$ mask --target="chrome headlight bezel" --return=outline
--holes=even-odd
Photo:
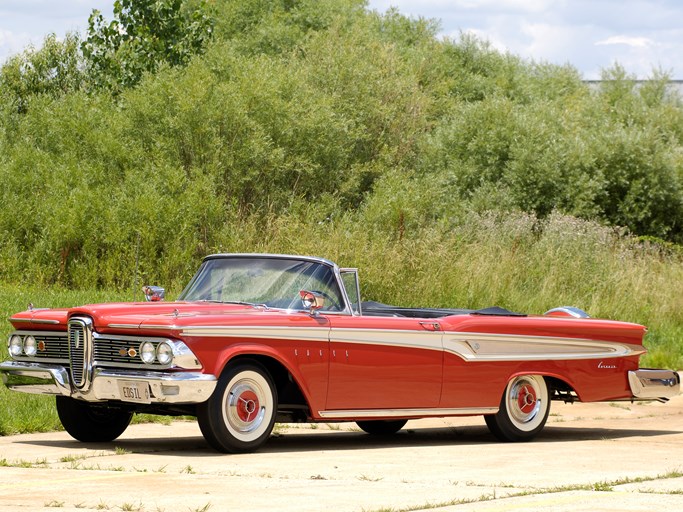
[[[174,348],[169,342],[163,341],[157,345],[156,352],[156,358],[159,364],[165,365],[169,365],[173,362],[174,356]]]
[[[156,349],[155,344],[149,341],[144,341],[146,342],[141,343],[139,349],[139,355],[142,361],[146,364],[151,365],[155,363],[156,359]]]
[[[37,342],[34,336],[28,334],[23,340],[23,351],[26,356],[30,357],[34,357],[37,353]]]
[[[18,357],[22,355],[23,351],[23,338],[16,334],[12,334],[8,339],[7,345],[8,347],[8,351],[11,357]]]

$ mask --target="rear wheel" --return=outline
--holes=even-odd
[[[543,377],[536,375],[517,376],[509,382],[501,400],[498,414],[485,416],[485,420],[489,429],[499,440],[508,442],[527,441],[531,440],[543,429],[548,416],[550,407],[548,387]]]
[[[277,406],[277,391],[267,370],[256,362],[241,362],[226,369],[219,379],[216,389],[209,399],[198,406],[197,416],[200,429],[207,442],[216,450],[228,453],[242,453],[256,450],[266,442],[273,428]]]
[[[131,412],[96,405],[64,396],[56,396],[56,405],[58,416],[67,433],[77,440],[84,442],[110,442],[117,438],[126,430],[133,416]]]
[[[357,421],[357,426],[367,433],[373,435],[389,435],[394,434],[403,428],[403,427],[407,422],[407,420],[377,420]]]

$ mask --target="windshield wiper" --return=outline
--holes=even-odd
[[[223,301],[217,300],[202,299],[194,302],[210,303],[225,304],[230,304],[250,306],[255,308],[260,307],[267,309],[269,309],[267,305],[262,303],[259,304],[250,302],[242,301]]]

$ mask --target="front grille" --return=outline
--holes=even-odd
[[[101,363],[127,364],[125,363],[139,363],[140,359],[129,356],[129,351],[133,349],[137,352],[139,345],[139,341],[133,342],[124,340],[100,338],[95,339],[94,348],[94,360]]]
[[[169,341],[165,338],[142,337],[94,333],[93,338],[93,343],[94,365],[106,367],[137,368],[149,369],[150,368],[160,369],[169,367],[169,365],[162,365],[156,360],[150,364],[145,364],[140,357],[140,351],[142,343],[147,341],[156,346],[163,341]]]
[[[92,366],[91,358],[92,352],[92,323],[90,319],[83,317],[76,317],[68,321],[68,340],[71,377],[73,385],[79,388],[84,388],[89,383],[90,377],[90,370]]]
[[[37,345],[37,349],[34,356],[26,356],[25,354],[14,356],[14,359],[25,361],[37,361],[45,363],[58,363],[67,364],[69,361],[69,353],[67,333],[63,332],[39,331],[22,331],[14,331],[11,335],[17,335],[24,339],[31,335],[36,341]]]
[[[57,361],[67,361],[69,357],[67,337],[62,334],[49,335],[39,334],[34,334],[36,341],[45,349],[37,351],[36,358],[41,359],[47,359]]]

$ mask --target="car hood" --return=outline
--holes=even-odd
[[[32,309],[16,314],[9,319],[16,329],[53,329],[66,330],[68,320],[74,316],[84,315],[92,318],[96,329],[103,332],[119,329],[159,329],[178,330],[190,325],[211,325],[217,322],[238,324],[247,322],[255,316],[270,318],[296,314],[296,312],[268,309],[264,307],[236,304],[185,302],[136,302],[132,303],[117,303],[93,304],[65,309]],[[307,313],[297,313],[303,315]]]

